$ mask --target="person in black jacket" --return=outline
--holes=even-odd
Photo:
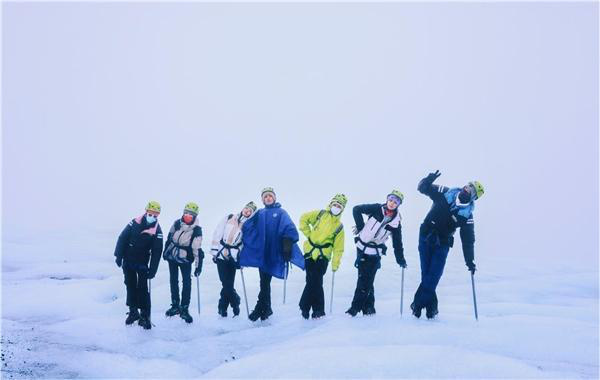
[[[473,219],[474,201],[482,196],[484,192],[483,186],[477,181],[470,182],[462,188],[450,188],[432,183],[441,175],[437,170],[419,182],[418,191],[430,197],[434,203],[421,226],[419,236],[419,248],[421,271],[421,282],[415,294],[411,307],[413,313],[418,319],[421,315],[422,309],[425,308],[427,318],[434,318],[438,313],[438,302],[436,292],[436,288],[441,278],[449,250],[454,241],[453,234],[459,227],[465,263],[469,270],[474,273],[476,269],[474,262],[474,223]]]
[[[127,293],[126,303],[130,310],[125,322],[128,326],[139,320],[138,324],[145,329],[151,329],[150,317],[151,303],[148,287],[148,280],[154,278],[158,268],[163,247],[163,238],[161,229],[157,219],[160,213],[161,208],[158,202],[152,201],[147,205],[145,214],[130,221],[121,233],[118,239],[114,255],[117,266],[122,267]]]
[[[365,315],[371,315],[376,313],[375,307],[374,284],[375,275],[380,266],[381,255],[385,255],[387,250],[385,243],[391,235],[392,239],[396,261],[400,267],[406,268],[406,261],[404,256],[401,232],[401,218],[398,208],[403,201],[404,195],[395,189],[388,195],[386,204],[368,204],[358,205],[353,208],[353,216],[356,224],[354,231],[357,250],[357,257],[354,265],[358,270],[358,279],[351,307],[345,312],[353,317],[360,311]],[[363,219],[363,215],[368,216],[367,223]]]

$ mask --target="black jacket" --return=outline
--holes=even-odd
[[[451,211],[450,206],[444,194],[450,189],[446,187],[434,184],[426,177],[419,182],[418,191],[428,196],[432,199],[433,203],[432,207],[426,217],[420,228],[420,234],[426,236],[433,232],[438,235],[441,244],[446,244],[452,248],[454,240],[453,236],[457,228],[460,228],[460,234],[462,245],[464,258],[466,263],[473,262],[474,258],[474,244],[475,240],[473,215],[471,215],[467,218]]]
[[[366,204],[358,205],[353,208],[353,217],[357,228],[360,233],[365,227],[365,223],[363,219],[363,214],[378,221],[380,224],[384,220],[383,208],[385,205],[376,203],[374,204]],[[400,222],[399,221],[397,227],[393,227],[388,224],[384,227],[391,235],[394,252],[398,263],[400,259],[404,259],[404,255]],[[398,210],[395,210],[392,220],[397,216]]]
[[[163,247],[163,237],[161,228],[157,221],[150,225],[147,224],[145,218],[141,217],[132,220],[124,229],[121,233],[118,239],[114,255],[119,258],[123,259],[123,267],[135,270],[148,270],[148,273],[152,278],[157,272]]]

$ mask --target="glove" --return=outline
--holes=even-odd
[[[400,258],[396,258],[396,260],[399,266],[406,269],[407,265],[406,261],[404,257],[398,257]]]
[[[239,261],[237,261],[233,260],[234,265],[236,269],[241,269],[241,265],[240,265]]]
[[[122,261],[123,261],[122,257],[116,257],[115,262],[119,268],[122,266]]]
[[[442,174],[438,171],[440,170],[435,170],[437,171],[433,173],[429,173],[429,175],[425,178],[431,183],[432,183]]]
[[[340,268],[337,266],[332,266],[332,271],[334,272],[338,272],[336,271]]]
[[[360,231],[357,226],[353,226],[352,229],[352,231],[354,235],[358,235],[360,232]]]
[[[473,274],[475,273],[476,269],[476,265],[471,261],[469,262],[467,262],[466,265],[467,266],[469,271]]]
[[[157,272],[150,272],[152,273],[148,273],[147,278],[149,279],[153,279],[155,277],[156,273]]]
[[[217,264],[217,257],[215,256],[214,255],[212,259],[213,263]]]
[[[292,246],[292,242],[291,240],[287,238],[283,238],[282,241],[282,253],[284,261],[289,262],[291,259]]]
[[[202,264],[200,263],[202,263],[200,260],[198,267],[197,265],[194,271],[194,276],[197,277],[200,275],[202,268]]]

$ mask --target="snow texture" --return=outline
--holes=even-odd
[[[8,3],[2,3],[2,378],[599,378],[598,245],[598,3],[328,3]],[[335,193],[345,192],[350,202],[342,217],[346,230],[346,250],[336,277],[333,312],[318,320],[302,320],[297,306],[305,277],[297,268],[291,271],[283,306],[283,281],[272,280],[274,315],[266,322],[251,323],[245,316],[218,318],[216,307],[220,286],[215,266],[207,258],[200,280],[201,314],[197,314],[196,281],[192,280],[192,324],[163,316],[170,302],[167,264],[163,261],[152,284],[152,330],[124,326],[126,314],[124,277],[112,257],[118,233],[152,198],[162,203],[161,226],[166,232],[189,200],[199,203],[205,251],[217,222],[252,199],[260,205],[259,191],[273,185],[282,204],[296,223],[303,212],[324,207]],[[432,321],[411,317],[408,306],[419,283],[418,229],[432,202],[416,191],[417,181],[439,168],[441,185],[460,186],[471,180],[481,180],[487,191],[475,208],[475,255],[479,321],[474,320],[470,278],[463,261],[458,234],[438,289],[440,315]],[[376,316],[351,318],[346,315],[356,283],[351,209],[355,204],[381,202],[394,187],[406,194],[401,210],[406,260],[404,314],[400,315],[401,271],[390,254],[375,279]],[[255,268],[245,271],[250,310],[256,301],[259,278]],[[327,305],[331,288],[330,270],[324,279]],[[243,295],[239,274],[235,288]]]

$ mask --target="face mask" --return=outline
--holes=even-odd
[[[341,208],[336,206],[332,206],[330,209],[331,213],[336,216],[339,215],[342,211],[342,209]]]
[[[182,220],[187,224],[191,224],[194,218],[192,215],[188,214],[184,214]]]
[[[154,223],[157,219],[156,217],[152,215],[146,214],[146,221],[149,225],[150,224]]]

